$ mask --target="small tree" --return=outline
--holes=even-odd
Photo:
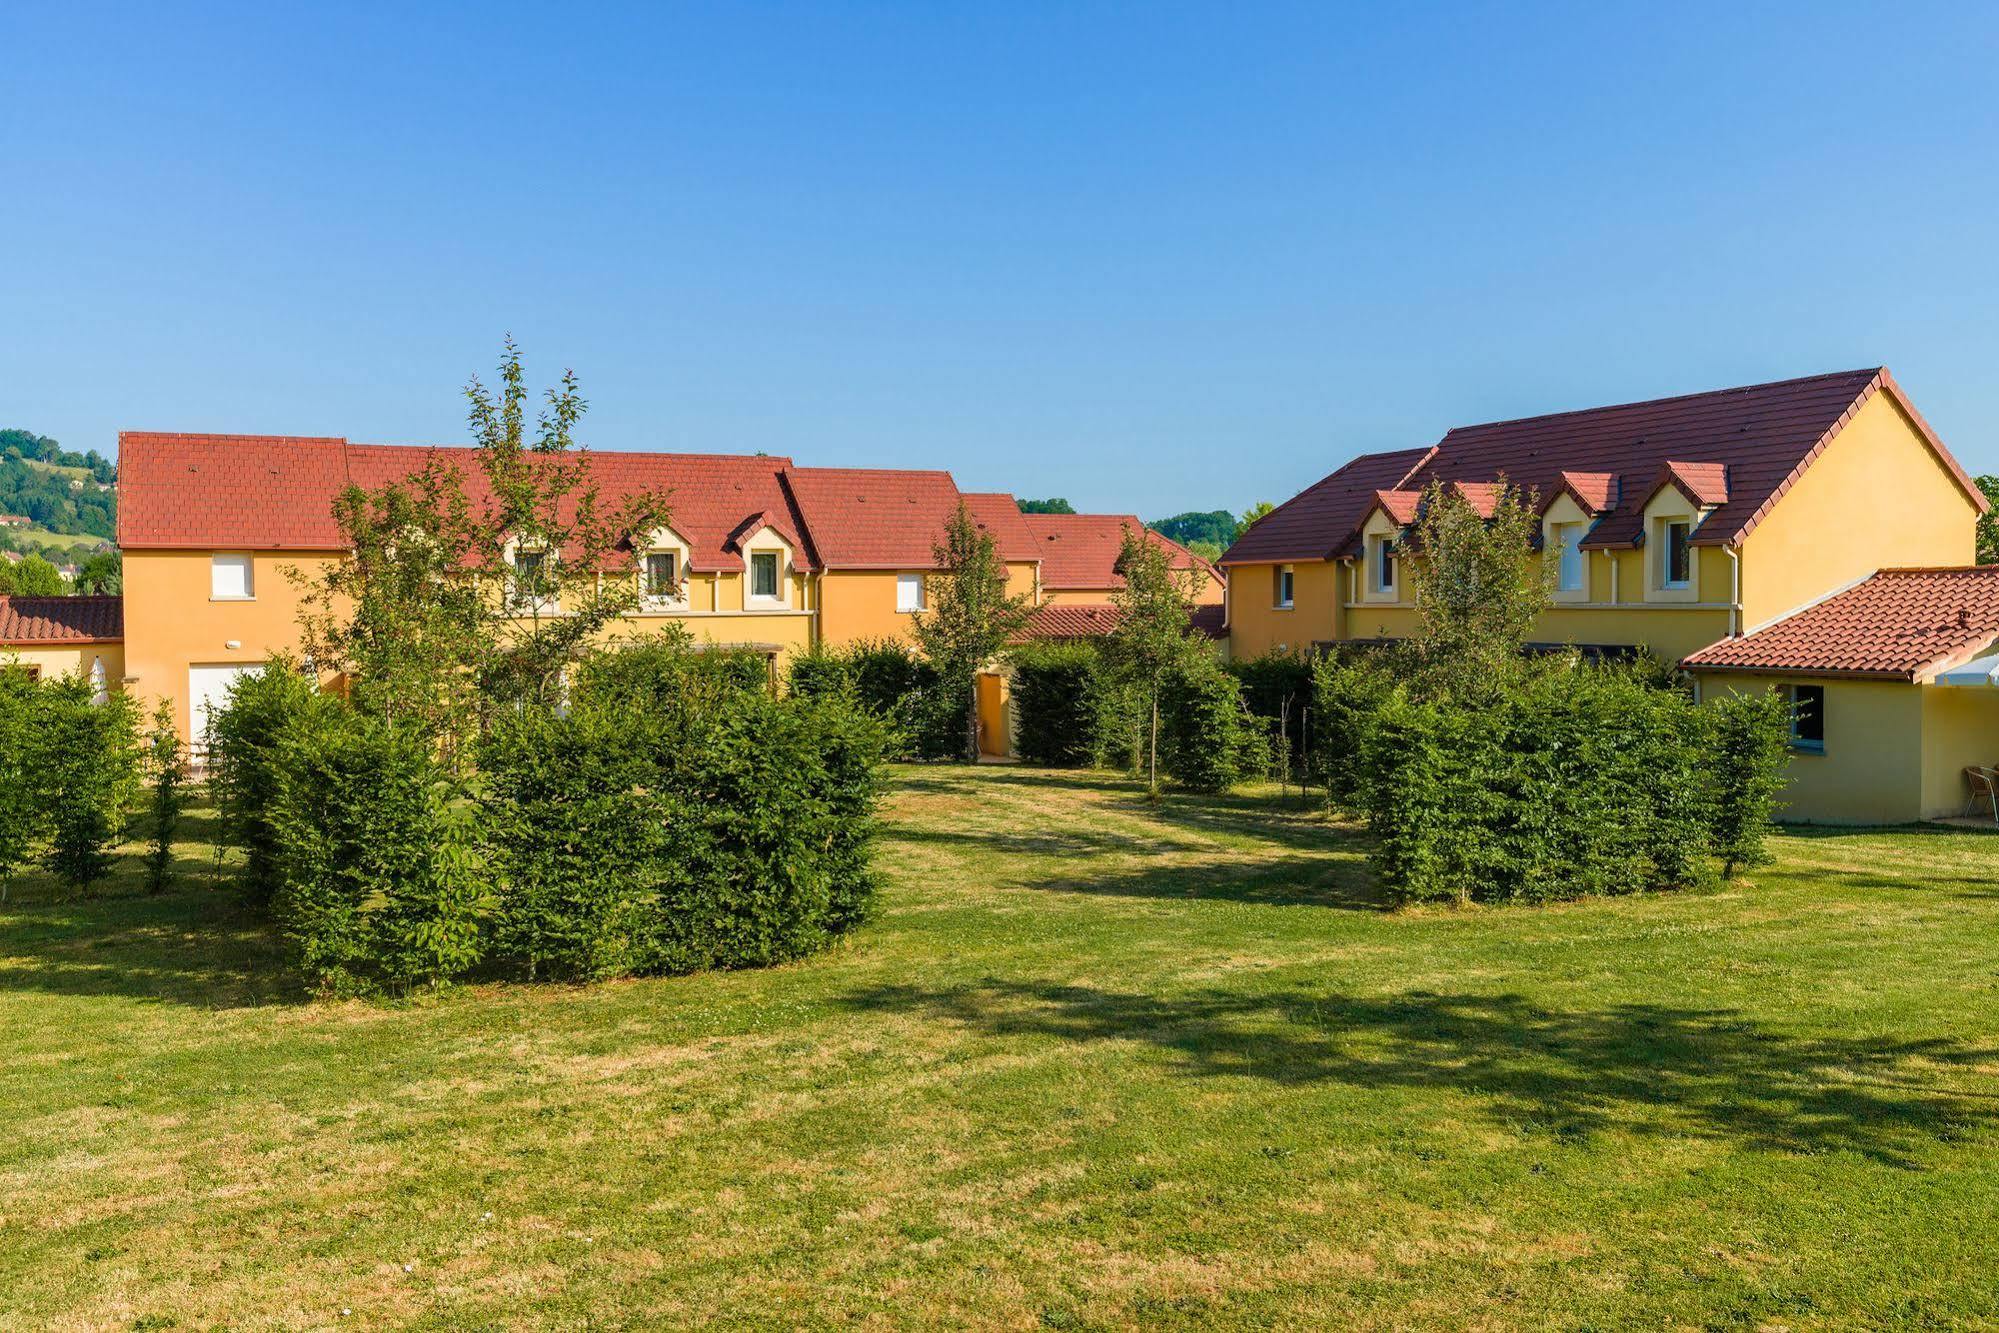
[[[170,881],[174,840],[185,805],[186,751],[179,735],[172,700],[162,699],[153,713],[147,746],[152,834],[146,864],[146,882],[149,893],[162,893]]]
[[[914,617],[913,631],[925,655],[950,687],[966,691],[963,758],[975,762],[978,756],[977,672],[999,655],[1026,624],[1033,610],[1029,598],[1006,593],[1007,575],[991,534],[978,528],[961,500],[932,554],[939,571],[929,579],[931,609]]]
[[[1440,672],[1449,688],[1474,690],[1510,678],[1537,618],[1549,607],[1557,561],[1541,559],[1533,544],[1538,525],[1531,498],[1502,481],[1494,495],[1491,517],[1483,516],[1462,490],[1433,482],[1425,491],[1412,545],[1414,558],[1404,563],[1418,612],[1417,645],[1428,665]]]
[[[1975,560],[1981,565],[1999,563],[1999,476],[1981,475],[1974,480],[1992,507],[1978,517],[1975,526]]]
[[[1199,649],[1191,629],[1193,591],[1198,571],[1175,568],[1166,549],[1140,531],[1125,529],[1117,565],[1125,584],[1111,598],[1119,613],[1104,648],[1113,676],[1137,694],[1145,720],[1144,750],[1149,797],[1157,800],[1160,697],[1166,677]]]
[[[56,596],[65,593],[64,581],[56,566],[39,554],[30,554],[13,567],[14,594],[24,596]]]

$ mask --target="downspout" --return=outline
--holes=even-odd
[[[1740,554],[1738,546],[1731,543],[1723,546],[1731,561],[1731,581],[1729,637],[1738,637],[1741,617],[1740,564]]]

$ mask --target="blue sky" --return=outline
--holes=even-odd
[[[575,7],[493,3],[476,6],[6,6],[0,17],[9,83],[0,112],[0,421],[108,452],[120,427],[342,435],[379,442],[462,440],[461,384],[514,332],[539,383],[574,365],[592,402],[586,435],[596,447],[788,453],[804,464],[951,467],[963,484],[1153,515],[1284,498],[1359,451],[1430,443],[1450,425],[1886,362],[1970,469],[1999,471],[1999,99],[1999,9],[1985,6],[1452,6],[972,4]]]

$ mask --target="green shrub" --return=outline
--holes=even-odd
[[[37,796],[34,757],[35,720],[38,686],[27,672],[0,662],[0,901],[4,901],[14,871],[28,859],[44,824],[43,807]]]
[[[1211,658],[1198,656],[1166,676],[1161,695],[1160,755],[1164,769],[1179,785],[1200,792],[1223,794],[1241,782],[1265,776],[1270,755],[1267,722],[1248,711],[1240,681]]]
[[[1712,776],[1717,787],[1714,820],[1716,852],[1723,860],[1725,876],[1732,876],[1738,867],[1761,865],[1769,859],[1764,843],[1788,763],[1788,711],[1783,697],[1772,689],[1745,693],[1728,692],[1707,705],[1711,727]]]
[[[898,759],[947,760],[961,758],[970,683],[947,682],[914,648],[898,639],[862,640],[837,650],[820,645],[792,660],[789,679],[790,692],[803,698],[845,692],[867,712],[890,726],[889,756]]]
[[[162,698],[152,716],[147,744],[147,768],[150,797],[150,841],[146,861],[146,882],[149,893],[162,893],[170,881],[174,841],[185,805],[186,751],[179,734],[172,701]]]
[[[1257,657],[1228,661],[1225,669],[1241,683],[1243,699],[1252,714],[1267,721],[1277,772],[1286,778],[1308,763],[1308,718],[1313,700],[1314,684],[1313,662],[1300,652],[1274,650]]]
[[[1328,655],[1313,664],[1311,742],[1308,764],[1310,778],[1325,789],[1330,806],[1356,812],[1365,806],[1363,754],[1377,713],[1397,687],[1399,658],[1376,650],[1352,650]]]
[[[761,652],[742,649],[702,649],[695,647],[684,630],[630,640],[587,656],[577,670],[572,704],[594,699],[630,699],[659,709],[685,702],[698,705],[724,693],[740,691],[768,692],[771,687],[770,660]]]
[[[68,677],[38,685],[29,758],[33,789],[49,834],[44,862],[58,878],[75,889],[86,888],[104,877],[112,862],[112,848],[120,838],[135,802],[140,782],[139,753],[134,703],[128,694],[112,694],[102,703],[94,702],[95,686],[81,677]]]
[[[480,960],[485,877],[472,836],[472,809],[458,785],[441,770],[433,741],[417,729],[358,713],[336,697],[318,696],[292,709],[273,740],[273,790],[268,821],[277,854],[273,917],[296,965],[313,985],[338,994],[438,983],[463,974]]]
[[[278,783],[277,741],[293,717],[312,705],[318,691],[290,660],[279,657],[259,669],[239,676],[230,688],[226,707],[211,717],[207,742],[210,789],[216,799],[225,836],[246,854],[243,881],[247,895],[255,903],[268,903],[278,887],[278,840],[270,819]]]
[[[1017,754],[1026,762],[1057,767],[1092,767],[1101,760],[1100,718],[1101,664],[1095,646],[1084,642],[1051,642],[1026,645],[1013,653],[1012,699]]]
[[[866,918],[876,884],[867,857],[887,729],[843,690],[822,689],[779,701],[751,691],[720,696],[704,708],[670,715],[618,698],[592,701],[564,717],[524,715],[496,728],[481,753],[487,783],[486,826],[500,896],[492,933],[497,958],[527,975],[587,978],[762,965],[811,952]]]

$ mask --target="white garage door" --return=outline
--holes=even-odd
[[[218,714],[227,707],[229,688],[239,676],[257,669],[261,664],[232,663],[217,665],[194,665],[189,668],[189,693],[193,751],[205,756],[210,712]]]

